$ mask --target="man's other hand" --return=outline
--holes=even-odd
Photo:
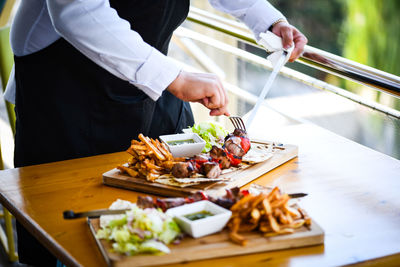
[[[308,41],[306,37],[298,30],[293,26],[289,24],[283,21],[276,24],[272,27],[272,32],[282,38],[283,46],[286,49],[290,48],[293,44],[294,41],[295,48],[291,54],[289,61],[292,62],[299,58],[303,51],[305,46],[306,45]]]

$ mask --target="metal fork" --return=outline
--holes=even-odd
[[[247,132],[245,125],[241,117],[235,116],[230,116],[229,118],[231,122],[235,128],[235,129],[239,129],[244,131]]]

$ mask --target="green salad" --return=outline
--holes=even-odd
[[[201,122],[203,123],[195,124],[193,127],[189,128],[193,131],[191,132],[197,133],[204,141],[205,139],[206,144],[202,152],[206,152],[205,153],[210,151],[213,145],[220,147],[224,144],[224,139],[228,134],[229,132],[223,128],[220,124],[213,122]]]
[[[100,228],[95,236],[99,239],[104,239],[112,242],[112,249],[116,252],[128,255],[133,255],[143,253],[159,254],[170,253],[170,249],[166,245],[176,240],[180,235],[180,229],[173,219],[173,218],[167,215],[160,210],[152,208],[142,209],[127,201],[118,200],[109,208],[116,209],[123,208],[121,209],[131,208],[123,215],[109,215],[101,216],[100,221],[101,230]]]

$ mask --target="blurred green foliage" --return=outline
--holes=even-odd
[[[398,62],[400,59],[400,35],[398,32],[400,28],[400,18],[399,14],[400,8],[400,0],[352,0],[344,1],[347,13],[342,29],[343,47],[343,56],[358,62],[396,75],[400,75],[400,65]],[[393,98],[390,105],[395,109],[400,110],[400,100]],[[343,85],[350,90],[357,91],[357,85],[347,82]],[[382,97],[382,92],[376,92],[374,101],[380,102]]]
[[[344,40],[343,45],[343,54],[345,57],[396,75],[400,75],[400,65],[398,62],[400,59],[400,36],[399,32],[400,26],[400,0],[352,0],[345,2],[347,13],[346,19],[343,25]]]

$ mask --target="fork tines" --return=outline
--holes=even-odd
[[[245,125],[241,117],[236,116],[233,116],[229,117],[229,118],[231,122],[235,128],[240,129],[246,132],[247,132],[246,129]]]

